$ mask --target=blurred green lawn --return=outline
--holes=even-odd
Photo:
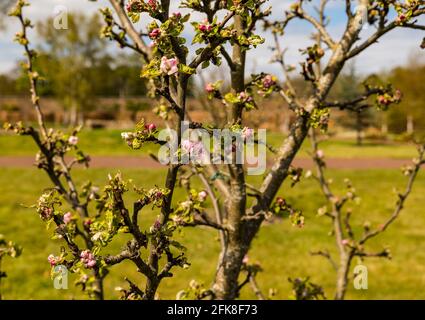
[[[415,150],[411,145],[395,143],[383,143],[365,140],[363,147],[358,147],[353,140],[334,140],[322,142],[321,146],[327,157],[338,158],[410,158],[416,155]],[[158,146],[151,144],[146,144],[141,150],[135,151],[128,147],[121,138],[121,132],[125,130],[109,130],[99,129],[95,130],[83,130],[80,134],[79,147],[89,155],[97,155],[101,156],[112,155],[129,155],[133,156],[142,155],[146,155],[151,152],[156,153]],[[0,156],[18,156],[33,155],[37,151],[31,139],[24,139],[18,136],[0,131]],[[277,147],[279,146],[283,138],[283,134],[272,132],[267,132],[267,143]],[[300,152],[298,157],[308,157],[308,150],[310,150],[309,142],[307,141]]]
[[[7,299],[59,299],[86,298],[74,285],[71,277],[69,290],[55,290],[49,277],[50,268],[46,259],[50,253],[58,254],[61,242],[48,240],[53,230],[47,230],[33,209],[27,207],[34,204],[43,189],[50,185],[43,173],[33,168],[23,169],[0,169],[0,233],[22,245],[24,249],[22,256],[17,259],[5,259],[1,266],[8,272],[8,277],[3,282],[3,296]],[[279,290],[276,298],[287,299],[291,292],[287,277],[311,276],[312,281],[324,286],[328,298],[332,298],[335,275],[329,263],[324,258],[309,255],[310,250],[328,249],[335,253],[333,239],[329,236],[330,222],[327,218],[316,216],[317,208],[324,204],[315,182],[311,180],[304,180],[293,188],[285,184],[280,192],[296,207],[302,208],[306,217],[306,224],[303,229],[293,228],[287,220],[276,223],[264,225],[250,252],[250,260],[260,262],[264,270],[258,277],[258,283],[265,292],[271,287]],[[400,219],[384,234],[374,239],[372,248],[377,250],[388,245],[393,253],[393,260],[369,259],[364,262],[369,272],[369,290],[357,291],[350,284],[347,298],[356,299],[425,299],[425,249],[425,216],[423,206],[425,198],[425,174],[421,173]],[[393,186],[404,187],[405,179],[399,170],[329,170],[329,175],[334,178],[335,187],[341,186],[345,176],[352,180],[363,202],[354,206],[353,218],[360,226],[366,219],[376,226],[389,216],[395,200],[392,190]],[[218,249],[218,240],[216,232],[203,228],[185,230],[179,237],[188,250],[187,254],[192,265],[188,270],[174,269],[175,277],[164,280],[159,291],[160,297],[173,299],[178,291],[187,287],[190,280],[195,279],[209,285],[213,276]],[[113,289],[118,286],[125,286],[123,275],[138,283],[144,282],[130,262],[112,268],[105,284],[108,299],[115,299],[119,295]],[[135,185],[144,186],[162,185],[164,172],[160,170],[132,170],[122,170],[124,178],[133,178]],[[89,170],[79,169],[75,171],[79,183],[91,179],[101,186],[105,183],[107,174],[116,171],[103,169]],[[147,226],[153,222],[156,213],[146,210],[141,213],[141,221]],[[111,247],[111,252],[117,252],[125,239],[121,238]],[[248,287],[242,291],[241,298],[255,298]],[[112,136],[105,139],[104,148],[112,148],[107,139],[116,139]],[[183,191],[178,189],[176,195],[177,199],[183,199]],[[134,198],[129,195],[128,204]]]

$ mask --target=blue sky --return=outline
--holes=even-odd
[[[422,60],[425,52],[418,47],[423,37],[423,32],[413,30],[399,29],[383,37],[380,42],[375,45],[356,59],[356,65],[360,73],[365,74],[387,70],[392,66],[405,64],[411,56]],[[55,7],[59,5],[66,6],[70,12],[82,10],[88,14],[96,13],[99,8],[109,5],[107,0],[100,0],[93,2],[86,0],[30,0],[32,6],[26,9],[26,14],[34,21],[39,21],[53,16]],[[281,45],[288,49],[287,55],[288,63],[298,65],[302,60],[299,49],[304,48],[312,43],[309,37],[310,26],[305,23],[297,23],[291,24],[282,40]],[[0,72],[10,71],[16,64],[22,53],[22,49],[12,41],[14,33],[18,30],[18,26],[14,20],[6,17],[7,31],[0,31]],[[250,63],[247,71],[261,72],[259,71],[272,72],[277,68],[268,62],[272,54],[268,48],[271,43],[267,36],[266,43],[250,53]],[[331,20],[329,27],[331,35],[338,39],[343,30],[345,23],[343,4],[344,0],[332,0],[329,5],[328,15]],[[288,7],[292,1],[288,0],[268,0],[274,9],[273,17],[278,18],[283,16],[284,9]],[[371,32],[372,27],[362,33],[366,35]],[[37,43],[37,38],[34,33],[32,39]],[[313,0],[313,4],[318,2]]]

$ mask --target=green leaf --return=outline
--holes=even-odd
[[[195,69],[183,64],[179,64],[178,67],[180,73],[189,74],[189,75],[197,73]]]

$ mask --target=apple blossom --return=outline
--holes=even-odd
[[[264,88],[268,89],[269,88],[276,84],[276,82],[275,78],[271,75],[266,75],[263,79],[263,84]]]
[[[71,145],[77,145],[79,140],[77,136],[71,136],[70,138],[69,136],[68,143]]]
[[[178,72],[178,59],[176,58],[172,58],[168,59],[166,56],[162,57],[160,67],[161,72],[167,75],[172,75]]]
[[[319,150],[321,149],[317,150],[316,155],[319,159],[323,159],[324,155],[324,154],[323,150]]]
[[[199,161],[203,160],[206,155],[206,151],[204,146],[202,142],[198,141],[194,142],[186,139],[182,141],[181,146],[182,151],[190,156],[191,160],[195,161]]]
[[[85,250],[80,253],[80,260],[84,265],[87,268],[93,268],[96,264],[96,260],[94,256],[91,252],[90,250]]]
[[[252,96],[248,95],[247,92],[244,91],[239,93],[239,98],[242,102],[246,103],[244,102],[252,102],[253,100]]]

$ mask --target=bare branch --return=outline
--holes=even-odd
[[[138,52],[142,53],[147,62],[149,60],[150,54],[150,50],[141,38],[128,17],[123,6],[122,2],[118,0],[109,0],[120,20],[122,27],[130,37],[134,43],[135,47]]]
[[[336,262],[333,259],[329,252],[330,251],[324,250],[326,251],[322,251],[318,250],[320,251],[314,251],[310,252],[311,255],[316,256],[321,256],[327,259],[330,263],[336,272],[338,270],[338,266]]]
[[[425,146],[418,146],[418,158],[414,160],[413,166],[410,170],[408,181],[406,185],[405,189],[403,193],[398,194],[398,198],[397,203],[395,207],[391,216],[382,224],[380,228],[374,231],[370,231],[365,234],[359,242],[361,244],[363,244],[370,239],[378,235],[386,230],[397,218],[401,212],[404,207],[405,202],[411,193],[414,183],[416,179],[421,166],[425,164],[424,157],[425,150]]]

